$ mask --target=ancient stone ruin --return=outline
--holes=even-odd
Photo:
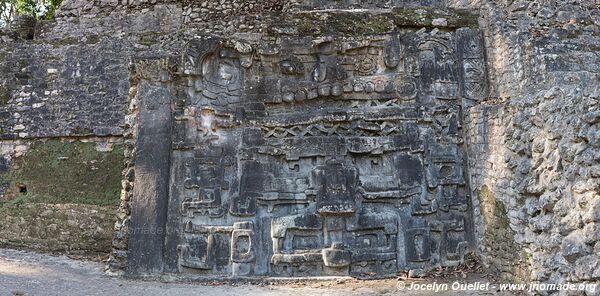
[[[166,229],[165,241],[144,233],[131,233],[129,240],[129,267],[131,272],[161,271],[214,275],[299,276],[322,275],[388,276],[402,270],[460,263],[473,232],[464,171],[465,162],[460,113],[462,99],[479,99],[485,96],[486,84],[480,31],[467,28],[432,33],[399,27],[398,31],[376,35],[346,36],[323,34],[267,34],[253,38],[227,39],[208,37],[190,41],[182,52],[182,57],[159,63],[138,62],[134,64],[137,80],[136,96],[139,106],[131,229]],[[148,73],[158,73],[159,77],[143,76]]]
[[[566,281],[583,282],[600,280],[600,214],[597,136],[600,59],[600,15],[596,3],[559,1],[441,1],[414,0],[370,1],[279,0],[191,1],[65,1],[54,20],[19,26],[4,29],[0,81],[0,128],[3,150],[0,165],[0,196],[8,202],[21,195],[37,197],[33,212],[54,192],[30,179],[24,159],[33,152],[68,163],[65,153],[85,164],[108,163],[106,154],[117,147],[123,153],[119,203],[102,204],[100,209],[118,213],[113,238],[101,240],[112,245],[108,271],[134,277],[174,276],[181,279],[341,276],[364,278],[392,277],[401,272],[420,274],[434,268],[461,265],[467,253],[476,253],[487,266],[508,278],[546,282]],[[113,233],[113,229],[89,230],[90,240]],[[80,211],[99,210],[95,201],[83,200]],[[78,234],[75,230],[58,238],[56,249]],[[98,181],[100,190],[114,192],[114,183]],[[22,242],[7,230],[5,243]],[[56,145],[57,156],[46,151],[49,144]],[[64,195],[86,192],[78,187]],[[102,170],[93,175],[114,175]],[[89,243],[82,243],[80,249],[90,249]]]

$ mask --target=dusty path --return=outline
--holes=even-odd
[[[129,280],[105,276],[103,272],[103,265],[95,262],[83,261],[70,259],[64,256],[55,256],[15,250],[0,249],[0,296],[23,295],[27,296],[38,295],[42,296],[89,295],[104,295],[115,296],[120,295],[135,296],[204,295],[217,296],[240,295],[248,296],[261,295],[303,296],[348,295],[498,295],[495,291],[480,292],[462,292],[458,293],[453,291],[429,292],[399,291],[396,286],[398,282],[394,280],[362,281],[357,280],[333,281],[304,284],[283,284],[262,286],[252,285],[221,285],[213,286],[185,283],[169,283]],[[408,287],[411,282],[405,282]],[[469,279],[470,283],[475,279]]]

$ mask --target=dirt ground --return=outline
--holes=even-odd
[[[408,291],[413,284],[449,284],[448,288],[456,281],[463,283],[486,283],[490,281],[482,274],[462,275],[452,278],[404,279],[371,280],[365,281],[348,278],[322,281],[301,281],[282,283],[237,284],[213,283],[170,283],[155,281],[132,280],[107,276],[103,271],[103,263],[86,260],[77,260],[62,256],[55,256],[18,250],[0,249],[0,296],[30,295],[50,296],[57,295],[126,295],[131,296],[204,295],[217,296],[240,295],[248,296],[261,295],[303,296],[346,295],[499,295],[494,288],[484,291],[455,291],[451,289],[438,291]]]

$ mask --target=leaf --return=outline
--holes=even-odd
[[[39,19],[50,19],[53,17],[56,10],[62,2],[62,0],[0,0],[0,27],[6,26],[16,15],[30,16]]]

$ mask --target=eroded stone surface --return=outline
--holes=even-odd
[[[474,192],[486,187],[504,207],[513,239],[496,239],[492,244],[480,243],[482,258],[508,278],[546,283],[577,282],[597,283],[600,279],[590,266],[596,266],[600,245],[594,215],[598,207],[598,176],[595,171],[598,165],[597,126],[599,63],[598,54],[600,9],[595,1],[483,1],[480,6],[482,15],[491,16],[483,25],[493,99],[469,109],[466,121],[471,180]],[[483,240],[498,233],[493,230],[485,230],[485,223],[480,218],[478,200],[474,200],[477,237]],[[519,257],[510,251],[515,249],[521,250]]]
[[[161,87],[171,82],[179,110],[191,110],[205,99],[215,99],[251,112],[235,113],[222,104],[182,115],[173,113],[184,122],[213,117],[229,126],[219,126],[215,131],[227,130],[242,141],[237,148],[261,148],[264,121],[253,123],[243,118],[260,118],[262,112],[275,115],[272,137],[288,137],[306,130],[279,120],[287,106],[301,106],[294,112],[316,117],[314,104],[324,102],[323,108],[349,110],[356,97],[386,97],[385,84],[368,84],[370,78],[394,76],[399,66],[413,63],[394,58],[407,54],[393,43],[411,44],[401,37],[423,35],[436,39],[449,35],[458,57],[449,68],[457,71],[462,108],[444,110],[430,121],[417,122],[419,137],[460,130],[463,114],[467,140],[458,151],[468,151],[469,166],[462,179],[472,182],[472,190],[460,195],[471,197],[481,258],[508,277],[552,283],[598,281],[598,268],[600,207],[597,194],[598,98],[598,45],[600,18],[597,2],[550,0],[527,1],[463,0],[437,1],[316,1],[160,1],[65,1],[55,20],[37,22],[33,40],[31,26],[0,32],[0,149],[0,172],[11,170],[11,158],[24,154],[31,139],[40,137],[123,136],[127,158],[111,262],[114,271],[126,268],[133,185],[138,83],[142,80]],[[185,209],[194,216],[210,213],[203,221],[220,221],[210,225],[225,227],[201,231],[202,235],[232,239],[236,249],[247,250],[249,237],[272,244],[271,233],[261,234],[260,229],[271,224],[250,219],[272,205],[274,221],[296,221],[292,209],[303,209],[305,205],[281,205],[260,196],[266,177],[243,177],[244,172],[265,171],[254,159],[215,162],[212,149],[189,162],[219,168],[224,173],[221,184],[208,186],[202,177],[183,182],[206,196],[218,191],[220,199],[203,204],[194,201],[196,191]],[[352,162],[368,155],[378,158],[397,153],[392,163],[402,166],[423,162],[422,189],[445,185],[436,183],[437,174],[429,173],[431,152],[392,152],[373,148],[380,140],[345,145],[346,153],[340,163],[321,161],[301,172],[309,182],[284,185],[294,189],[307,185],[329,186],[326,176],[340,176],[364,181],[363,164]],[[410,200],[410,204],[363,202],[361,186],[346,186],[358,199],[318,199],[317,194],[332,195],[326,190],[316,193],[309,217],[327,217],[343,211],[344,233],[364,226],[352,218],[370,203],[383,214],[367,212],[360,221],[386,220],[425,215],[430,222],[448,207],[438,202],[436,214],[427,214],[434,199]],[[315,62],[306,60],[307,53],[257,53],[262,43],[269,48],[276,40],[301,41],[299,47],[322,60],[324,72],[330,72],[329,62],[347,53],[335,47],[331,54],[313,51],[313,44],[342,44],[353,38],[385,43],[366,46],[378,48],[375,73],[371,59],[341,66],[359,68],[357,90],[339,92],[336,83],[353,81],[354,73],[331,80],[312,74]],[[411,100],[411,81],[393,87],[399,99],[390,106],[365,104],[353,114],[367,114],[374,109],[394,108],[396,103],[426,108],[416,113],[429,116],[439,97],[452,98],[451,87],[432,88],[430,82],[444,77],[418,76],[418,95]],[[227,54],[206,61],[208,71],[184,73],[185,63],[172,63],[173,69],[166,67],[170,57],[190,56],[185,44],[209,34],[223,36],[232,42],[214,46],[213,55],[224,48]],[[252,96],[241,92],[250,76],[229,75],[232,68],[261,77],[271,69],[284,78],[286,89],[272,87],[276,95],[264,110],[244,105]],[[482,29],[490,88],[477,82],[485,72],[481,60],[483,49],[470,52],[456,28],[478,26]],[[314,253],[329,267],[337,268],[353,261],[344,244],[330,244]],[[238,260],[241,268],[226,267],[222,274],[243,274],[262,254],[239,252],[227,260]],[[249,157],[277,158],[280,165],[302,161],[302,149],[289,149],[279,156],[251,151]],[[357,137],[356,130],[372,133],[370,125],[349,123],[350,129],[335,129],[342,139]],[[388,175],[418,184],[419,170],[393,172]],[[303,224],[314,228],[339,227],[338,223],[306,217]],[[237,183],[226,184],[228,167],[233,162],[239,170]],[[417,61],[437,60],[440,50],[419,55]],[[408,230],[399,223],[397,229],[383,229],[386,237]],[[264,63],[268,54],[274,58],[268,68],[256,70],[256,63]],[[173,141],[174,154],[182,154],[186,148]],[[197,54],[187,61],[202,69]],[[213,129],[209,125],[195,132],[210,135]],[[236,195],[229,193],[242,188],[252,194]],[[414,229],[410,236],[424,236],[428,232]],[[255,134],[242,132],[254,125],[258,129]],[[201,98],[198,102],[181,100],[187,96]],[[428,228],[434,238],[444,232]],[[478,105],[479,99],[489,94],[492,98]],[[238,157],[237,149],[222,150]],[[430,262],[441,261],[433,251]],[[256,87],[255,98],[266,88]],[[224,87],[221,78],[234,83]],[[445,7],[467,8],[456,12]],[[297,36],[311,36],[306,43]],[[390,127],[405,128],[406,124],[394,124]],[[453,78],[435,82],[454,83]],[[282,173],[279,167],[265,169]],[[331,128],[313,132],[330,133]],[[371,181],[385,183],[385,177]],[[490,224],[503,228],[496,232]],[[399,240],[396,248],[407,245]],[[128,71],[127,62],[135,61]]]
[[[350,275],[358,277],[390,277],[398,272],[459,264],[468,248],[472,227],[465,174],[460,112],[462,98],[479,99],[487,89],[480,36],[478,30],[463,28],[455,31],[411,30],[375,36],[353,37],[320,36],[229,39],[208,37],[189,42],[180,61],[161,66],[171,74],[154,76],[160,80],[151,84],[142,78],[137,85],[136,98],[140,103],[134,188],[129,242],[128,273],[135,274],[164,272],[211,276],[269,276],[292,277],[331,275]],[[143,147],[150,141],[157,149],[169,136],[151,137],[159,129],[150,126],[165,126],[171,122],[171,151],[149,150]],[[134,189],[163,188],[163,177],[169,179],[169,192],[153,196]],[[156,159],[148,154],[171,154],[170,168],[157,164]],[[161,229],[165,225],[166,239],[163,247],[161,233],[137,234],[139,228]],[[161,73],[161,69],[150,69],[142,65],[143,72]],[[172,116],[163,112],[171,99]],[[160,258],[164,258],[153,263],[143,258]],[[168,209],[158,206],[168,199]],[[143,250],[133,247],[143,242]]]

